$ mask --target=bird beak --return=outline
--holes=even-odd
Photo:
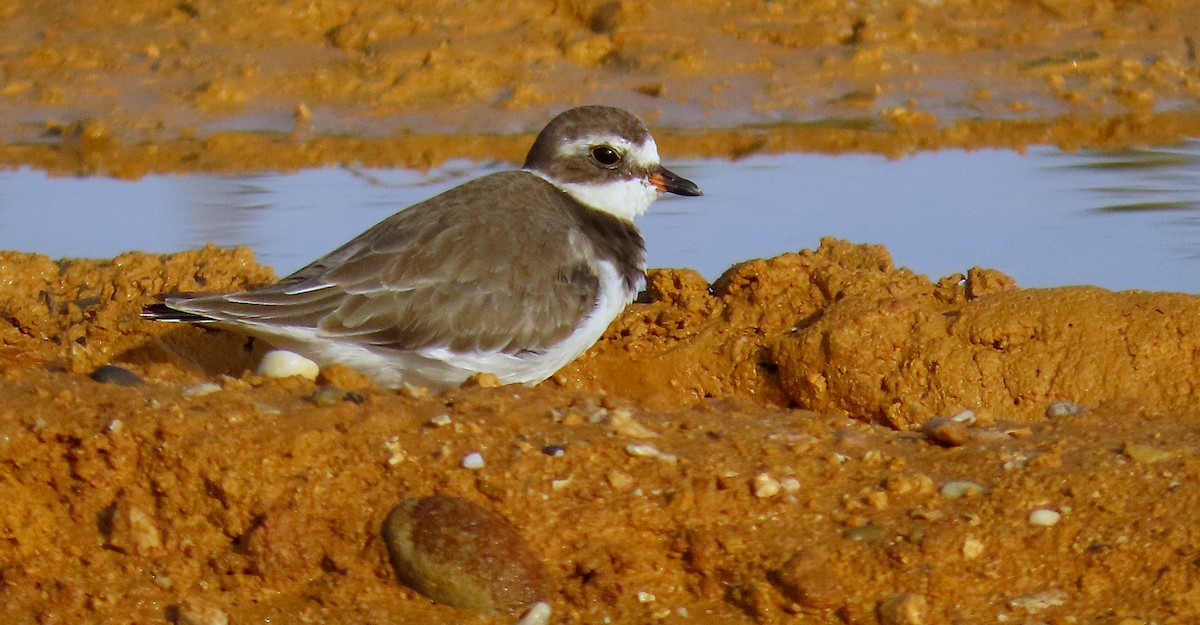
[[[657,188],[659,192],[671,193],[683,196],[699,196],[703,194],[698,186],[693,182],[681,177],[666,169],[660,166],[656,172],[652,174],[649,179],[652,185]]]

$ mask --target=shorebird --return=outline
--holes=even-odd
[[[701,196],[700,187],[662,167],[655,141],[641,120],[621,108],[584,106],[560,113],[538,134],[521,169],[483,176],[398,212],[338,248],[275,283],[246,292],[213,294],[172,294],[143,310],[143,318],[202,324],[251,335],[322,365],[339,363],[362,372],[384,386],[421,385],[436,390],[456,386],[477,373],[492,373],[503,383],[536,383],[544,380],[589,348],[645,284],[645,244],[634,222],[662,193]]]

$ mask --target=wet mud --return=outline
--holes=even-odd
[[[143,321],[137,312],[160,292],[246,289],[273,279],[246,249],[58,260],[16,251],[0,252],[0,590],[0,623],[511,623],[510,606],[546,600],[554,623],[1019,623],[1178,624],[1200,621],[1200,410],[1195,383],[1200,347],[1200,296],[1079,287],[1024,290],[998,268],[927,277],[897,266],[884,248],[825,238],[819,248],[740,264],[711,284],[689,268],[652,270],[646,291],[586,354],[538,387],[496,387],[485,379],[442,394],[383,390],[349,369],[330,367],[318,380],[266,379],[252,372],[265,347],[238,335]],[[0,3],[0,163],[62,173],[135,177],[148,173],[293,169],[333,163],[423,167],[454,157],[519,159],[549,112],[586,101],[622,105],[648,118],[667,159],[802,150],[904,153],[943,147],[1107,147],[1164,143],[1200,134],[1197,6],[1187,2],[727,3],[554,2],[369,4],[337,0],[274,3],[190,2]],[[472,513],[444,533],[436,513],[404,522],[465,546],[494,538],[495,549],[453,549],[433,538],[414,538],[401,559],[385,526],[401,502],[451,496]],[[440,604],[400,582],[420,569],[451,577],[434,581],[489,601],[482,610]]]

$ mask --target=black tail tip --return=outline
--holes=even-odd
[[[140,315],[144,319],[169,322],[186,322],[193,323],[197,322],[210,321],[207,317],[174,309],[163,303],[159,303],[149,305],[144,307]]]

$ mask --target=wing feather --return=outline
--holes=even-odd
[[[171,308],[211,318],[225,325],[263,336],[282,335],[295,328],[311,328],[320,336],[399,350],[435,347],[513,353],[543,350],[567,337],[594,306],[600,288],[597,270],[588,261],[595,251],[586,237],[577,236],[578,221],[569,197],[539,177],[522,171],[496,173],[473,181],[393,215],[326,256],[267,287],[243,293],[166,302]],[[529,197],[528,203],[496,206],[492,197]]]

